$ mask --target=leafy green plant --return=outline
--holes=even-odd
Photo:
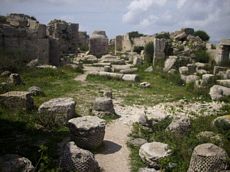
[[[205,50],[198,50],[200,51],[196,51],[195,54],[195,61],[203,63],[208,63],[210,58],[208,52]]]
[[[194,35],[197,36],[198,36],[204,41],[209,41],[210,37],[205,31],[201,30],[196,30],[198,31],[195,31]]]
[[[170,39],[170,34],[167,32],[163,32],[161,33],[157,33],[155,37],[159,39],[163,39],[162,38],[166,39]]]
[[[150,42],[146,44],[144,48],[144,50],[145,58],[144,58],[146,62],[150,64],[150,63],[154,62],[153,61],[154,47],[153,42]]]

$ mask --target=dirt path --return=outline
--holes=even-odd
[[[95,157],[99,164],[102,169],[106,172],[130,172],[129,157],[129,152],[128,148],[126,144],[131,127],[122,123],[119,119],[118,119],[108,125],[106,128],[105,136],[104,141],[104,146],[100,153],[95,155]]]

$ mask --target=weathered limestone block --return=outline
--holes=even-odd
[[[87,149],[94,149],[98,147],[102,144],[104,138],[105,132],[105,121],[95,116],[83,116],[85,117],[74,118],[68,121],[68,124],[71,135],[72,140],[74,140],[74,141],[79,147]]]
[[[104,66],[104,72],[112,72],[112,70],[111,66]]]
[[[189,70],[188,67],[184,66],[183,66],[179,68],[179,73],[183,75],[188,75],[189,74]]]
[[[75,142],[70,142],[66,144],[63,151],[63,154],[60,160],[60,165],[63,171],[68,171],[87,172],[99,172],[100,170],[98,163],[95,159],[93,154],[90,151],[82,149],[78,147],[73,143]]]
[[[196,72],[196,65],[194,64],[187,64],[188,70],[190,74],[192,74]]]
[[[157,142],[152,142],[150,143],[146,143],[141,146],[139,151],[139,155],[143,161],[147,163],[150,167],[157,168],[159,168],[159,161],[163,158],[170,156],[171,152],[168,145],[163,143]]]
[[[110,63],[116,65],[125,65],[125,61],[122,59],[120,59],[116,56],[112,56],[114,55],[106,54],[108,55],[103,55],[100,60],[100,62],[105,63]]]
[[[155,38],[154,41],[154,59],[165,59],[165,55],[166,41],[165,39],[159,39]]]
[[[219,72],[224,72],[229,68],[225,67],[219,66],[214,66],[213,74],[216,75],[218,75]]]
[[[210,90],[209,95],[211,96],[212,100],[220,100],[226,97],[230,96],[230,88],[228,88],[223,86],[217,85],[215,85],[211,87]]]
[[[218,117],[213,121],[214,126],[223,131],[224,130],[228,131],[229,129],[230,131],[230,115],[226,115]]]
[[[63,125],[67,123],[68,120],[75,117],[75,110],[76,102],[72,99],[74,98],[55,98],[43,103],[39,108],[38,110],[39,114],[43,116],[43,117],[51,120],[58,124],[59,124]]]
[[[141,168],[137,171],[140,172],[160,172],[158,169],[158,171],[153,168]]]
[[[195,62],[196,70],[203,70],[201,69],[206,70],[208,68],[208,64],[207,63],[203,63],[197,62],[196,64]]]
[[[122,51],[123,35],[122,37],[122,35],[118,35],[117,37],[116,35],[115,42],[115,50],[118,51]]]
[[[14,109],[30,110],[35,107],[34,106],[33,98],[32,98],[30,93],[25,91],[11,91],[0,95],[0,103],[7,107],[7,108]]]
[[[33,164],[32,166],[32,162],[28,159],[15,154],[7,154],[5,155],[0,157],[0,171],[5,172],[33,172],[35,170]]]
[[[11,72],[9,71],[5,71],[1,73],[1,76],[4,77],[10,76]]]
[[[18,85],[23,84],[23,82],[19,74],[15,73],[11,73],[13,74],[10,74],[8,81],[9,84]]]
[[[132,74],[137,72],[138,70],[138,68],[129,68],[131,69],[126,69],[120,70],[120,73],[125,74]]]
[[[191,128],[191,121],[189,117],[183,116],[185,117],[177,117],[173,119],[173,120],[167,128],[166,130],[167,130],[175,134],[175,135],[182,136],[186,134]]]
[[[84,63],[97,63],[98,61],[97,57],[93,55],[87,55],[85,56],[80,60]]]
[[[218,85],[219,85],[230,88],[230,79],[225,79],[227,80],[218,80],[216,81]]]
[[[120,72],[122,70],[130,70],[131,69],[131,65],[112,65],[113,72]]]
[[[7,21],[11,26],[18,27],[27,27],[28,23],[28,18],[29,20],[30,16],[22,14],[11,14],[7,16]]]
[[[177,56],[169,56],[168,60],[167,58],[164,65],[164,69],[162,69],[166,72],[167,72],[171,69],[175,68],[176,66],[176,65],[178,58]]]
[[[41,88],[36,86],[33,86],[29,88],[28,91],[29,93],[30,91],[31,95],[35,96],[44,94]]]
[[[228,156],[225,150],[211,143],[205,143],[207,144],[202,144],[197,146],[194,150],[190,161],[190,165],[188,171],[189,172],[195,172],[199,171],[206,172],[215,172],[228,169],[227,168],[227,162]]]
[[[105,31],[94,31],[92,35],[90,36],[89,43],[89,47],[90,53],[98,57],[102,56],[103,55],[108,53],[108,39],[105,33]]]
[[[123,74],[117,73],[107,72],[101,71],[99,72],[94,72],[88,73],[91,75],[100,76],[116,79],[121,80],[123,76]]]
[[[100,97],[96,98],[93,104],[93,114],[99,116],[111,115],[115,115],[115,112],[112,99],[107,97]]]
[[[122,80],[126,81],[130,81],[137,82],[139,81],[139,76],[136,74],[124,74],[122,78]]]
[[[146,141],[148,140],[146,140],[142,138],[133,138],[129,139],[127,143],[129,143],[127,144],[135,147],[139,147],[148,142]]]
[[[151,87],[151,84],[148,82],[143,82],[138,85],[142,88],[147,88]]]
[[[222,134],[217,134],[211,131],[203,131],[199,133],[196,136],[197,139],[201,142],[206,143],[204,142],[208,143],[212,143],[215,144],[219,146],[223,146],[224,141],[222,136],[220,135]]]
[[[205,74],[203,75],[202,76],[202,84],[206,86],[209,85],[211,85],[215,83],[215,75],[211,74]]]
[[[223,65],[225,66],[230,64],[229,56],[230,50],[230,39],[224,39],[226,40],[221,40],[221,41],[217,47],[217,54],[214,59],[216,63],[216,64],[221,66]]]
[[[191,75],[185,76],[187,75],[181,75],[181,79],[187,84],[191,84],[196,82],[196,80],[199,80],[199,76],[195,75]]]

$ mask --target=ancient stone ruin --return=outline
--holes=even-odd
[[[215,58],[215,62],[218,64],[216,65],[223,65],[225,66],[230,64],[230,39],[224,39],[223,41],[222,39],[217,48],[218,53],[217,51],[217,54]]]
[[[106,35],[105,31],[94,31],[90,37],[89,42],[89,49],[90,53],[98,57],[102,57],[100,56],[104,55],[108,53],[108,41],[109,41]]]

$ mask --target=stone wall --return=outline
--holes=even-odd
[[[27,55],[28,61],[32,59],[38,59],[40,63],[48,63],[49,61],[49,40],[46,35],[46,26],[42,24],[41,24],[34,18],[26,15],[20,14],[9,14],[11,15],[5,17],[6,20],[0,22],[0,48],[14,51],[21,50],[26,57]]]
[[[165,53],[166,43],[165,39],[156,39],[158,38],[154,39],[154,59],[165,59]]]
[[[52,63],[54,65],[59,65],[60,63],[60,59],[63,55],[77,52],[78,44],[79,37],[78,34],[79,25],[74,23],[68,23],[64,21],[54,19],[56,20],[53,20],[48,23],[47,32],[48,35],[50,39],[50,45],[51,49],[50,56],[50,63]]]
[[[217,65],[225,66],[229,66],[230,64],[230,39],[224,39],[226,40],[221,40],[221,41],[217,47],[217,54],[215,58],[215,61]]]
[[[130,39],[129,34],[125,34],[127,35],[120,35],[116,37],[115,46],[116,51],[123,51],[121,52],[133,51],[134,47],[139,46],[140,46],[144,47],[147,43],[155,41],[154,40],[154,36],[151,35],[147,36],[143,36]]]
[[[26,57],[28,62],[33,59],[38,59],[39,63],[44,64],[60,65],[60,59],[63,55],[71,53],[76,53],[77,49],[79,46],[79,34],[78,30],[80,25],[73,23],[68,23],[64,21],[58,20],[52,20],[48,25],[40,24],[35,18],[27,15],[21,14],[9,14],[11,15],[1,17],[0,24],[0,48],[15,51],[20,50]]]
[[[144,47],[147,43],[155,41],[154,40],[154,36],[141,36],[143,37],[134,38],[133,41],[133,47],[138,46],[140,46]]]
[[[122,51],[123,41],[123,35],[118,35],[117,37],[116,35],[115,42],[115,51]]]
[[[94,31],[90,37],[89,44],[89,49],[91,54],[96,56],[99,57],[108,53],[108,39],[106,35],[105,31]]]
[[[88,49],[89,41],[89,35],[87,35],[87,32],[81,32],[80,30],[79,35],[79,47],[82,49]]]

